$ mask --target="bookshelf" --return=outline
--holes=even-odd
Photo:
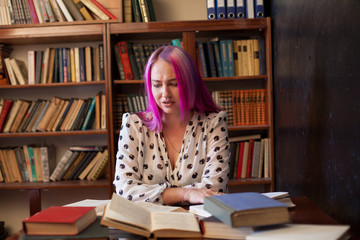
[[[21,133],[0,133],[0,147],[13,147],[27,144],[62,143],[57,152],[56,161],[58,162],[65,148],[80,142],[84,145],[106,145],[109,152],[109,164],[107,170],[107,178],[94,181],[25,182],[15,183],[0,183],[0,189],[19,189],[29,191],[30,214],[34,214],[41,209],[41,189],[60,189],[107,188],[110,197],[113,191],[112,181],[114,174],[116,149],[119,131],[115,112],[116,106],[115,97],[116,93],[129,94],[139,94],[143,81],[139,79],[133,80],[120,80],[116,65],[112,44],[118,41],[151,42],[169,42],[175,38],[182,39],[185,48],[196,60],[196,41],[221,36],[234,39],[249,36],[260,36],[265,38],[266,48],[266,74],[256,76],[203,78],[210,90],[225,89],[234,86],[238,89],[255,87],[267,90],[268,101],[266,106],[269,122],[264,125],[240,126],[229,126],[229,135],[233,136],[258,133],[271,139],[271,149],[273,149],[272,95],[271,26],[269,18],[257,19],[223,20],[211,21],[203,20],[168,22],[154,22],[122,23],[122,1],[101,1],[104,5],[108,3],[113,8],[118,9],[119,20],[100,21],[102,20],[76,22],[33,24],[4,26],[0,26],[0,43],[8,44],[15,49],[19,49],[16,54],[25,55],[28,45],[30,49],[34,46],[81,45],[85,43],[103,43],[104,50],[105,79],[93,82],[67,83],[59,83],[28,85],[0,85],[0,96],[5,97],[34,99],[30,96],[39,96],[49,99],[54,95],[67,97],[74,96],[88,97],[93,96],[99,91],[103,91],[106,95],[107,117],[107,129],[101,130],[43,132]],[[230,188],[237,187],[259,185],[264,187],[264,191],[270,191],[274,189],[274,162],[273,151],[271,151],[270,164],[270,177],[257,179],[232,179],[229,183]]]
[[[109,108],[110,128],[110,142],[113,142],[112,146],[116,146],[119,132],[119,120],[116,108],[116,94],[143,94],[140,89],[143,85],[143,81],[138,79],[130,80],[120,80],[120,75],[116,65],[116,59],[113,52],[112,46],[120,41],[129,41],[135,43],[170,43],[172,39],[181,39],[184,48],[196,59],[196,41],[209,39],[220,36],[229,39],[234,39],[252,36],[261,37],[265,39],[266,74],[251,76],[209,77],[203,78],[210,91],[218,90],[247,89],[256,88],[265,89],[267,101],[265,106],[267,114],[267,120],[266,124],[256,125],[241,125],[243,126],[229,125],[228,128],[230,137],[234,136],[252,134],[261,134],[261,138],[270,138],[269,167],[269,176],[258,178],[231,179],[229,183],[230,190],[241,191],[241,187],[256,186],[260,186],[261,191],[274,191],[274,166],[273,145],[273,129],[272,84],[271,37],[271,29],[270,18],[255,19],[226,20],[207,21],[197,20],[193,21],[159,22],[122,24],[114,23],[109,23],[107,32],[109,65],[113,67],[110,72],[111,76],[111,81],[109,91],[109,96],[112,100],[112,104]],[[110,159],[114,159],[113,167],[115,163],[116,148],[115,148]]]

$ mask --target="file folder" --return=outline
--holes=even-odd
[[[217,19],[226,19],[227,14],[226,13],[226,0],[217,0],[216,13],[217,11]]]
[[[246,17],[249,18],[255,18],[254,2],[254,0],[245,0],[246,2]]]
[[[264,11],[264,4],[263,0],[254,0],[255,2],[255,18],[263,18],[265,16]]]
[[[246,18],[245,9],[245,0],[236,0],[236,11],[235,9],[236,18]]]
[[[207,0],[207,19],[210,20],[215,20],[216,18],[216,0]]]
[[[235,14],[235,0],[226,0],[227,14],[227,19],[234,19],[236,15]]]

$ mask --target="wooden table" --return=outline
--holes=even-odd
[[[296,197],[291,199],[296,206],[289,210],[291,218],[291,223],[308,224],[339,224],[339,222],[334,219],[327,214],[314,204],[311,200],[306,197]],[[19,232],[8,238],[7,240],[18,240],[22,233],[20,230]],[[360,239],[360,238],[351,233],[351,240],[356,240]]]

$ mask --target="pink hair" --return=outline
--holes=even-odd
[[[162,46],[155,51],[154,51],[150,57],[146,66],[144,75],[145,85],[145,91],[147,95],[149,105],[146,111],[138,114],[149,128],[158,132],[162,130],[162,122],[163,112],[157,105],[152,93],[151,76],[151,69],[153,64],[159,59],[169,62],[173,67],[177,81],[178,88],[179,90],[181,114],[183,120],[185,114],[193,110],[203,114],[204,113],[219,112],[220,110],[214,102],[204,83],[192,58],[184,49],[174,46]],[[147,118],[148,114],[146,113],[152,113],[151,118]]]

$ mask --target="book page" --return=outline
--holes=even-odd
[[[123,221],[127,223],[142,227],[142,228],[149,229],[151,228],[151,218],[150,213],[147,209],[140,206],[114,193],[111,201],[108,206],[106,215],[110,218],[119,221]]]
[[[151,215],[152,223],[151,230],[152,232],[157,230],[168,229],[187,231],[191,231],[198,232],[200,231],[199,224],[194,214],[190,213],[174,212],[152,212]]]
[[[188,211],[181,207],[172,206],[168,206],[157,204],[152,203],[148,202],[135,202],[136,205],[146,208],[149,212],[186,212]]]

